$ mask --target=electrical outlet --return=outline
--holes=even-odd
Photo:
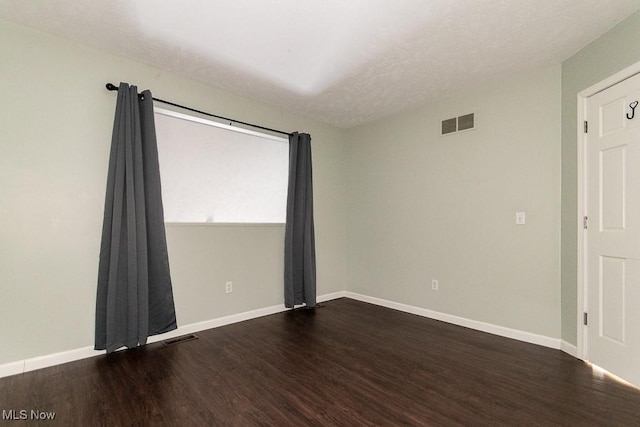
[[[437,290],[435,291],[439,290],[439,281],[434,279],[432,281],[432,290]]]
[[[230,282],[226,282],[225,287],[226,293],[231,293],[233,290],[233,286],[232,282],[228,281]]]

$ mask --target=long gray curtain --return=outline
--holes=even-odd
[[[296,305],[304,304],[310,308],[316,306],[316,268],[313,205],[311,138],[309,134],[302,134],[295,132],[289,136],[289,172],[285,240],[285,307],[292,308]]]
[[[95,349],[111,352],[123,346],[130,348],[145,344],[149,336],[177,329],[165,234],[152,96],[149,91],[144,91],[139,97],[136,86],[121,83],[119,87],[108,171],[104,218],[100,253],[98,277],[95,332]]]

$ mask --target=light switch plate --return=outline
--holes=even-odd
[[[516,212],[516,224],[519,225],[524,225],[525,223],[525,212]]]

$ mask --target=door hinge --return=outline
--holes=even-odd
[[[586,231],[588,228],[588,218],[589,217],[585,216],[583,218],[583,227]]]
[[[588,325],[588,314],[589,313],[585,312],[583,314],[583,323],[585,326]]]
[[[584,121],[584,133],[588,133],[588,121]]]

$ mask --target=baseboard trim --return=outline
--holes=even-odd
[[[357,300],[393,309],[457,325],[484,332],[555,349],[561,349],[561,340],[537,334],[470,319],[405,304],[351,292],[346,292],[346,297]]]
[[[148,344],[188,334],[210,329],[257,318],[290,310],[281,304],[253,310],[236,314],[182,326],[175,330],[158,336],[149,337]],[[342,291],[323,295],[317,297],[317,302],[319,303],[343,297],[345,296],[345,292]]]
[[[0,378],[24,373],[53,366],[93,357],[104,354],[104,351],[97,351],[91,346],[20,360],[0,365]],[[181,326],[174,330],[160,335],[149,337],[148,344],[154,343],[168,339],[201,331],[261,317],[290,310],[281,304],[209,320]],[[344,291],[331,293],[318,296],[317,302],[321,303],[346,296]]]
[[[577,347],[563,340],[561,342],[561,347],[560,349],[564,352],[576,358],[578,358],[578,356]]]
[[[339,291],[332,293],[323,295],[318,297],[317,302],[320,303],[332,300],[346,297],[347,293],[346,291]]]
[[[558,339],[457,316],[379,298],[346,291],[340,291],[322,295],[316,299],[320,303],[344,297],[417,315],[505,337],[564,351],[564,352],[577,358],[577,348],[565,341]],[[57,353],[25,359],[0,365],[0,378],[71,362],[104,354],[104,351],[96,351],[90,346]],[[281,304],[181,326],[176,330],[149,338],[149,344],[184,335],[282,312],[289,310]]]
[[[24,372],[24,364],[25,366],[24,359],[20,361],[12,362],[0,365],[0,378],[18,374]]]
[[[91,346],[81,348],[55,353],[47,355],[30,358],[24,360],[24,368],[23,372],[17,372],[19,373],[28,372],[53,366],[88,358],[104,354],[104,351],[97,351]]]

